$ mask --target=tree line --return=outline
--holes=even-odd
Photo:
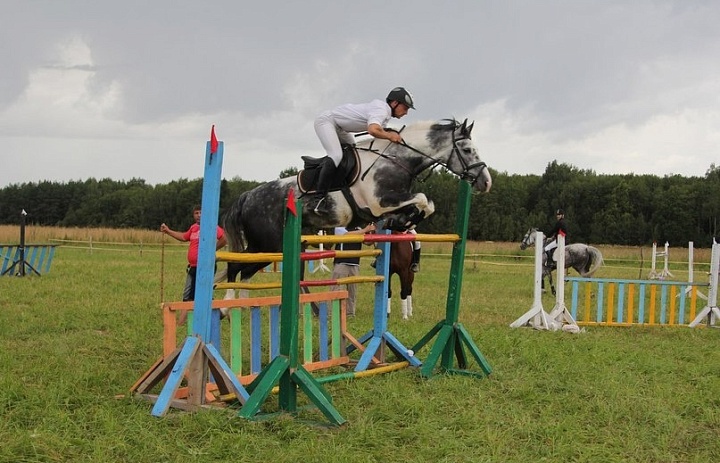
[[[493,187],[490,193],[473,195],[468,237],[472,240],[519,241],[530,226],[535,226],[547,232],[555,221],[554,212],[558,207],[565,210],[570,242],[627,245],[648,245],[655,241],[680,246],[692,240],[697,247],[710,247],[713,237],[718,237],[718,219],[720,215],[720,168],[712,164],[703,177],[663,176],[626,174],[622,175],[607,175],[552,161],[542,175],[521,175],[492,171]],[[92,178],[84,181],[56,182],[43,181],[11,185],[0,189],[0,224],[19,224],[21,210],[26,210],[28,224],[67,227],[97,227],[157,229],[162,222],[183,231],[192,223],[192,207],[200,202],[202,194],[202,179],[180,179],[167,184],[149,185],[142,179],[123,181]],[[427,194],[435,202],[435,213],[418,226],[418,231],[425,233],[446,233],[454,230],[458,180],[453,174],[438,169],[412,187]],[[220,207],[221,214],[243,192],[253,188],[260,183],[236,178],[222,180]],[[294,168],[282,171],[280,177],[295,173]]]

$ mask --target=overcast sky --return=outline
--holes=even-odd
[[[712,163],[720,164],[720,1],[447,0],[284,1],[0,0],[0,187],[25,182],[141,178],[152,184],[202,177],[205,146],[212,124],[225,146],[224,177],[269,181],[287,167],[300,167],[300,155],[324,155],[313,129],[315,115],[336,105],[384,97],[391,88],[400,84],[412,92],[418,109],[393,125],[452,117],[475,120],[474,138],[488,166],[509,173],[541,175],[552,160],[599,172],[703,176]]]

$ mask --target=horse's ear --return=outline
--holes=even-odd
[[[462,124],[460,128],[460,133],[464,135],[466,133],[467,127],[467,119],[465,119]]]
[[[467,131],[468,135],[471,133],[474,125],[474,122],[472,123],[467,127]]]

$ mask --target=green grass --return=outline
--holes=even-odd
[[[151,403],[127,397],[128,388],[161,356],[162,322],[160,314],[160,254],[154,253],[89,252],[60,247],[49,274],[39,277],[0,277],[0,462],[174,462],[178,461],[381,462],[708,462],[720,459],[720,329],[592,327],[577,335],[508,328],[510,323],[529,309],[532,303],[532,266],[511,258],[467,261],[460,319],[494,369],[490,378],[438,375],[423,381],[414,370],[325,385],[348,424],[336,430],[307,423],[324,419],[315,410],[302,411],[300,420],[288,416],[252,423],[236,417],[233,409],[187,413],[172,409],[164,419],[150,416]],[[400,320],[397,302],[388,327],[404,343],[411,345],[444,316],[449,260],[427,257],[416,279],[414,295],[415,316],[408,323]],[[167,301],[182,293],[184,254],[168,253],[165,264],[164,291]],[[372,288],[361,291],[357,318],[350,320],[351,332],[361,334],[372,325]],[[544,296],[545,309],[553,308],[550,296]],[[277,397],[269,398],[267,408],[276,408]],[[613,273],[604,268],[602,277]]]

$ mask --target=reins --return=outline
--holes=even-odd
[[[460,154],[460,149],[457,142],[470,138],[466,136],[459,138],[455,138],[455,130],[458,130],[456,125],[452,130],[452,149],[447,161],[444,162],[410,145],[404,139],[401,145],[407,149],[428,159],[433,162],[423,166],[419,171],[413,171],[404,164],[398,161],[396,157],[385,154],[385,152],[392,144],[388,143],[382,152],[372,147],[376,139],[372,140],[367,148],[358,147],[357,149],[374,153],[379,157],[360,175],[363,181],[380,157],[384,158],[407,172],[414,181],[423,171],[430,169],[429,175],[438,166],[442,166],[451,171],[448,165],[453,155],[457,157],[462,167],[462,172],[456,174],[463,180],[471,179],[470,184],[473,185],[478,179],[480,175],[470,175],[469,171],[477,167],[487,168],[487,164],[481,161],[469,165]],[[397,132],[400,133],[406,128],[404,126]]]

